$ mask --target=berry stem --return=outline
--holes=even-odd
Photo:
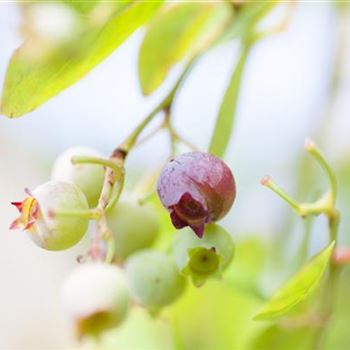
[[[318,200],[311,203],[299,203],[293,199],[287,194],[268,177],[264,177],[261,181],[262,185],[268,187],[282,198],[302,217],[308,217],[311,215],[318,215],[322,214],[326,216],[328,221],[329,235],[329,242],[335,242],[334,249],[336,251],[338,235],[338,229],[340,218],[340,214],[335,205],[337,188],[337,184],[336,177],[331,167],[321,152],[316,146],[314,142],[308,139],[305,143],[305,148],[310,155],[314,157],[326,173],[330,184],[330,191]],[[320,316],[323,321],[314,334],[313,345],[312,349],[317,350],[322,348],[327,329],[329,328],[330,320],[334,310],[334,302],[336,299],[339,275],[341,270],[339,265],[331,263],[329,269],[323,288],[320,300],[320,308],[319,310]]]
[[[145,143],[158,133],[158,132],[162,130],[163,126],[162,122],[161,124],[156,127],[141,139],[139,140],[135,146],[136,147],[137,147]]]
[[[280,187],[268,176],[264,176],[266,177],[262,178],[261,183],[264,187],[265,186],[270,189],[283,199],[285,201],[298,213],[300,212],[300,206],[298,202],[291,197]]]
[[[176,152],[176,143],[179,142],[181,143],[193,151],[199,151],[199,148],[197,147],[189,141],[184,138],[184,137],[179,135],[179,134],[174,128],[171,121],[171,110],[172,109],[168,108],[165,115],[163,126],[167,131],[169,135],[170,139],[171,146],[172,152],[172,156],[174,156]]]
[[[337,184],[335,175],[331,167],[320,150],[319,150],[313,140],[307,139],[305,142],[305,148],[310,155],[318,162],[325,172],[328,178],[330,185],[331,195],[331,199],[333,203],[335,202],[337,193]]]
[[[109,264],[113,262],[115,253],[115,245],[113,233],[107,240],[106,238],[107,246],[107,251],[105,259],[105,263],[107,263]]]
[[[106,212],[107,211],[112,208],[117,203],[119,199],[121,194],[124,187],[125,177],[124,179],[124,175],[117,184],[117,186],[114,186],[114,189],[111,197],[106,208]]]
[[[111,168],[114,172],[120,176],[122,176],[123,169],[119,164],[108,159],[100,158],[101,157],[83,156],[73,156],[71,159],[72,164],[76,165],[77,164],[92,164],[101,165],[105,167]]]
[[[72,163],[83,163],[100,164],[107,167],[103,186],[96,210],[101,214],[97,222],[97,231],[93,238],[91,252],[93,260],[101,260],[100,245],[101,238],[107,243],[107,252],[104,261],[109,262],[113,261],[114,255],[114,236],[107,224],[106,211],[114,205],[118,200],[122,191],[124,182],[124,162],[130,150],[135,146],[140,135],[159,112],[164,111],[170,108],[172,104],[177,91],[179,87],[193,66],[196,57],[189,61],[184,70],[168,94],[139,124],[133,131],[112,153],[108,161],[102,158],[88,157],[73,157]]]
[[[139,136],[147,126],[159,112],[164,111],[170,108],[172,104],[177,91],[179,87],[183,82],[184,78],[185,78],[192,68],[197,58],[198,57],[194,57],[193,59],[188,62],[185,68],[173,87],[165,98],[146,116],[134,130],[115,151],[116,152],[120,151],[126,154],[133,148]]]

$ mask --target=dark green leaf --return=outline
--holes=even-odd
[[[2,113],[10,117],[17,117],[31,111],[80,79],[110,54],[138,28],[148,20],[160,6],[161,0],[154,2],[136,2],[130,5],[125,5],[102,26],[97,27],[93,26],[87,27],[83,33],[70,42],[42,53],[41,47],[36,47],[34,42],[30,40],[25,42],[13,55],[9,64],[6,76],[2,101]]]
[[[334,246],[334,241],[331,244],[314,257],[302,267],[302,269],[287,282],[263,307],[255,317],[256,320],[271,319],[279,317],[285,314],[292,308],[308,297],[316,288],[319,284],[328,266],[329,262]]]
[[[139,57],[139,77],[143,93],[147,95],[156,90],[164,80],[171,68],[183,58],[190,58],[212,42],[219,35],[221,30],[231,17],[231,10],[228,4],[220,3],[212,4],[201,2],[187,2],[171,5],[157,15],[155,19],[151,22],[142,44]]]

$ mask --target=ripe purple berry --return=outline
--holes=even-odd
[[[159,178],[157,188],[160,199],[165,208],[169,210],[171,219],[174,226],[178,229],[187,226],[191,227],[198,237],[203,237],[205,224],[218,220],[224,216],[230,209],[234,201],[236,193],[236,188],[234,178],[232,173],[228,166],[221,160],[214,156],[207,153],[199,152],[191,152],[180,155],[169,162],[164,168]]]

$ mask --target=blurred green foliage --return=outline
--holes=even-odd
[[[219,156],[223,155],[231,138],[244,65],[248,55],[247,43],[254,34],[258,33],[257,25],[273,8],[277,2],[207,3],[203,2],[170,4],[160,1],[114,1],[106,8],[102,1],[61,1],[75,12],[79,24],[68,40],[54,43],[32,34],[26,36],[24,43],[13,55],[8,67],[2,98],[2,113],[10,117],[16,117],[26,114],[78,81],[115,50],[134,32],[148,22],[140,51],[138,65],[141,90],[146,94],[151,94],[161,85],[173,67],[199,57],[209,49],[217,45],[239,39],[242,45],[241,55],[235,66],[219,111],[209,150]],[[275,272],[267,268],[272,263],[288,271],[291,266],[283,254],[287,248],[285,243],[290,227],[289,221],[280,234],[281,240],[274,242],[264,242],[258,234],[237,242],[235,260],[225,272],[222,279],[210,281],[199,289],[189,286],[184,297],[155,318],[139,307],[135,307],[125,323],[119,328],[105,334],[98,349],[124,349],[227,350],[313,350],[310,344],[315,331],[319,326],[317,320],[308,319],[303,313],[310,311],[309,305],[303,304],[296,305],[315,292],[326,270],[332,250],[330,246],[308,263],[301,270],[263,309],[264,318],[284,317],[257,323],[253,318],[268,298],[265,276]],[[336,301],[336,309],[329,327],[329,335],[326,339],[325,350],[345,350],[350,348],[350,339],[347,328],[350,312],[350,303],[348,299],[350,289],[349,268],[344,268]],[[161,216],[161,235],[155,246],[165,252],[171,249],[175,232],[168,215],[162,208],[157,196],[150,199]],[[347,159],[337,170],[339,177],[340,208],[345,209],[349,208],[350,163]],[[299,170],[299,182],[306,184],[301,191],[305,195],[305,187],[320,187],[318,181],[306,175],[304,163]],[[343,215],[343,227],[347,228],[350,224],[349,215]],[[341,228],[345,242],[350,243],[347,229]],[[348,7],[342,2],[333,2],[344,12]],[[278,261],[273,259],[277,250],[282,252]],[[285,312],[296,306],[298,311],[290,314]]]
[[[143,93],[147,95],[153,92],[157,89],[164,80],[171,68],[177,63],[184,58],[190,59],[201,51],[210,46],[230,19],[233,14],[228,4],[224,3],[198,3],[178,3],[164,9],[156,15],[147,28],[147,32],[141,46],[139,57],[139,73],[140,81]]]
[[[110,54],[138,28],[147,21],[162,3],[158,2],[137,2],[130,5],[123,2],[117,3],[104,14],[105,18],[97,22],[85,20],[79,32],[74,32],[69,40],[57,43],[53,47],[51,41],[48,43],[40,38],[30,36],[13,55],[9,64],[4,85],[2,104],[2,113],[10,117],[17,117],[27,113],[79,80],[87,73]]]

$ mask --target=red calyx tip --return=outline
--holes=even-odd
[[[11,205],[15,206],[18,210],[19,211],[21,212],[23,206],[23,202],[11,202]]]
[[[194,232],[198,237],[198,238],[202,238],[204,234],[205,225],[203,224],[202,224],[198,226],[189,225]]]
[[[271,177],[267,175],[263,177],[260,181],[261,185],[266,186],[268,186],[269,185],[271,181]]]
[[[26,198],[21,202],[11,202],[11,204],[15,206],[20,213],[19,217],[12,222],[9,228],[12,229],[21,229],[26,230],[30,229],[35,222],[38,217],[39,213],[39,207],[37,202],[35,198],[30,196]]]
[[[317,146],[315,146],[315,142],[311,139],[310,138],[306,138],[304,144],[304,148],[308,151],[313,149]]]
[[[350,264],[350,248],[345,248],[337,248],[334,252],[332,258],[332,262],[337,265],[343,265]]]

